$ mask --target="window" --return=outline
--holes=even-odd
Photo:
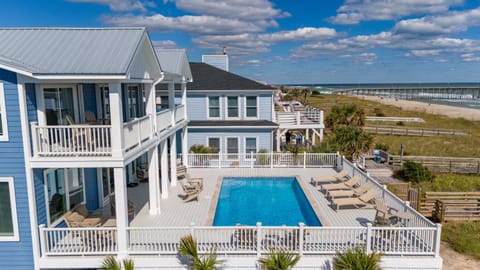
[[[227,99],[228,107],[227,114],[229,118],[238,118],[239,116],[238,101],[238,97],[232,96],[228,96]]]
[[[249,138],[245,138],[245,152],[246,154],[255,153],[257,152],[257,139],[254,137],[247,137]]]
[[[216,137],[211,137],[209,138],[208,139],[208,147],[214,148],[216,153],[220,152],[220,138]]]
[[[227,138],[227,150],[228,158],[231,159],[236,159],[239,151],[238,150],[238,138],[236,137],[231,137]]]
[[[3,83],[0,82],[0,141],[7,141],[8,139],[7,123],[6,114],[6,105],[4,96],[4,92]]]
[[[70,125],[75,123],[71,122],[76,120],[75,113],[75,109],[74,92],[73,88],[69,87],[49,87],[49,88],[43,88],[44,98],[46,119],[47,125]]]
[[[14,191],[13,178],[9,177],[0,178],[0,236],[0,241],[18,241],[19,238],[18,233],[18,226],[16,212],[15,194]]]
[[[218,96],[212,96],[208,97],[208,109],[209,115],[207,115],[211,118],[216,118],[220,117],[220,97]]]
[[[257,97],[255,96],[247,96],[246,99],[246,117],[257,117]]]

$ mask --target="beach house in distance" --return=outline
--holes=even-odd
[[[306,153],[298,155],[273,151],[274,130],[296,128],[303,118],[299,113],[284,116],[289,122],[284,125],[273,112],[273,89],[269,87],[203,63],[189,63],[184,50],[155,50],[145,28],[0,28],[0,269],[97,269],[107,256],[133,259],[136,269],[186,269],[185,261],[177,255],[180,237],[191,234],[199,241],[199,252],[205,254],[216,248],[225,269],[258,269],[257,259],[273,249],[282,249],[302,255],[298,269],[330,269],[334,253],[357,247],[383,253],[382,266],[386,269],[441,269],[442,260],[439,255],[441,226],[431,222],[337,153]],[[312,210],[323,226],[263,226],[259,224],[247,226],[213,226],[216,202],[224,176],[281,176],[293,176],[303,197],[302,208]],[[362,184],[369,184],[377,196],[393,208],[400,209],[403,217],[395,226],[373,226],[376,216],[375,208],[368,207],[337,210],[310,180],[312,176],[332,176],[341,169]],[[195,201],[185,201],[185,178],[177,185],[177,169],[186,167],[192,176],[205,178],[194,188],[197,196]],[[211,163],[197,162],[202,155],[187,152],[192,144],[210,145],[220,152],[209,157]],[[305,112],[309,121],[314,118],[313,126],[318,127],[320,117],[314,112]],[[259,149],[266,149],[267,153],[258,154]]]

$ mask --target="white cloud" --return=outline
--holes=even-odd
[[[129,0],[68,0],[66,1],[81,3],[92,3],[97,4],[108,5],[111,10],[116,12],[131,11],[139,10],[140,11],[146,11],[147,7],[154,7],[155,3],[151,1]]]
[[[331,28],[322,27],[318,28],[310,27],[306,27],[302,28],[299,28],[295,30],[289,31],[283,31],[267,34],[258,35],[261,40],[272,42],[285,42],[290,41],[305,40],[324,39],[336,37],[338,34],[335,29]]]
[[[290,16],[290,14],[279,9],[274,8],[272,2],[265,0],[251,0],[247,1],[243,0],[167,0],[164,2],[174,2],[177,8],[186,11],[204,15],[228,18],[238,18],[244,20],[253,21],[277,18],[280,17]]]
[[[162,40],[160,41],[152,41],[154,47],[165,49],[175,49],[179,48],[177,44],[174,41],[170,40]]]
[[[257,59],[251,59],[249,60],[248,60],[244,63],[251,65],[255,65],[257,66],[261,64],[261,61]]]
[[[362,21],[377,20],[391,20],[400,18],[411,15],[426,14],[439,13],[448,11],[450,6],[455,6],[463,4],[463,0],[391,0],[346,0],[344,4],[337,10],[337,15],[328,19],[330,22],[338,24],[357,24]]]
[[[413,56],[421,57],[436,56],[440,54],[441,52],[441,50],[437,49],[434,49],[430,50],[411,50],[409,54]]]
[[[480,56],[476,56],[475,54],[471,53],[465,53],[467,54],[462,54],[461,56],[463,61],[468,62],[480,62]]]

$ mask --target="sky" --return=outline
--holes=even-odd
[[[460,82],[480,82],[480,0],[276,0],[100,0],[35,0],[7,1],[3,0],[0,12],[0,27],[105,27],[146,26],[154,45],[163,48],[185,48],[190,61],[199,63],[202,54],[220,53],[225,46],[230,62],[230,71],[259,81],[275,84],[371,83]]]

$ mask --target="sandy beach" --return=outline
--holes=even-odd
[[[430,104],[414,101],[389,98],[382,98],[374,96],[357,96],[360,98],[366,100],[376,101],[384,104],[396,106],[409,111],[414,111],[430,113],[430,114],[445,115],[452,118],[463,118],[469,120],[476,121],[480,121],[480,110],[476,109],[464,108],[446,105]]]

